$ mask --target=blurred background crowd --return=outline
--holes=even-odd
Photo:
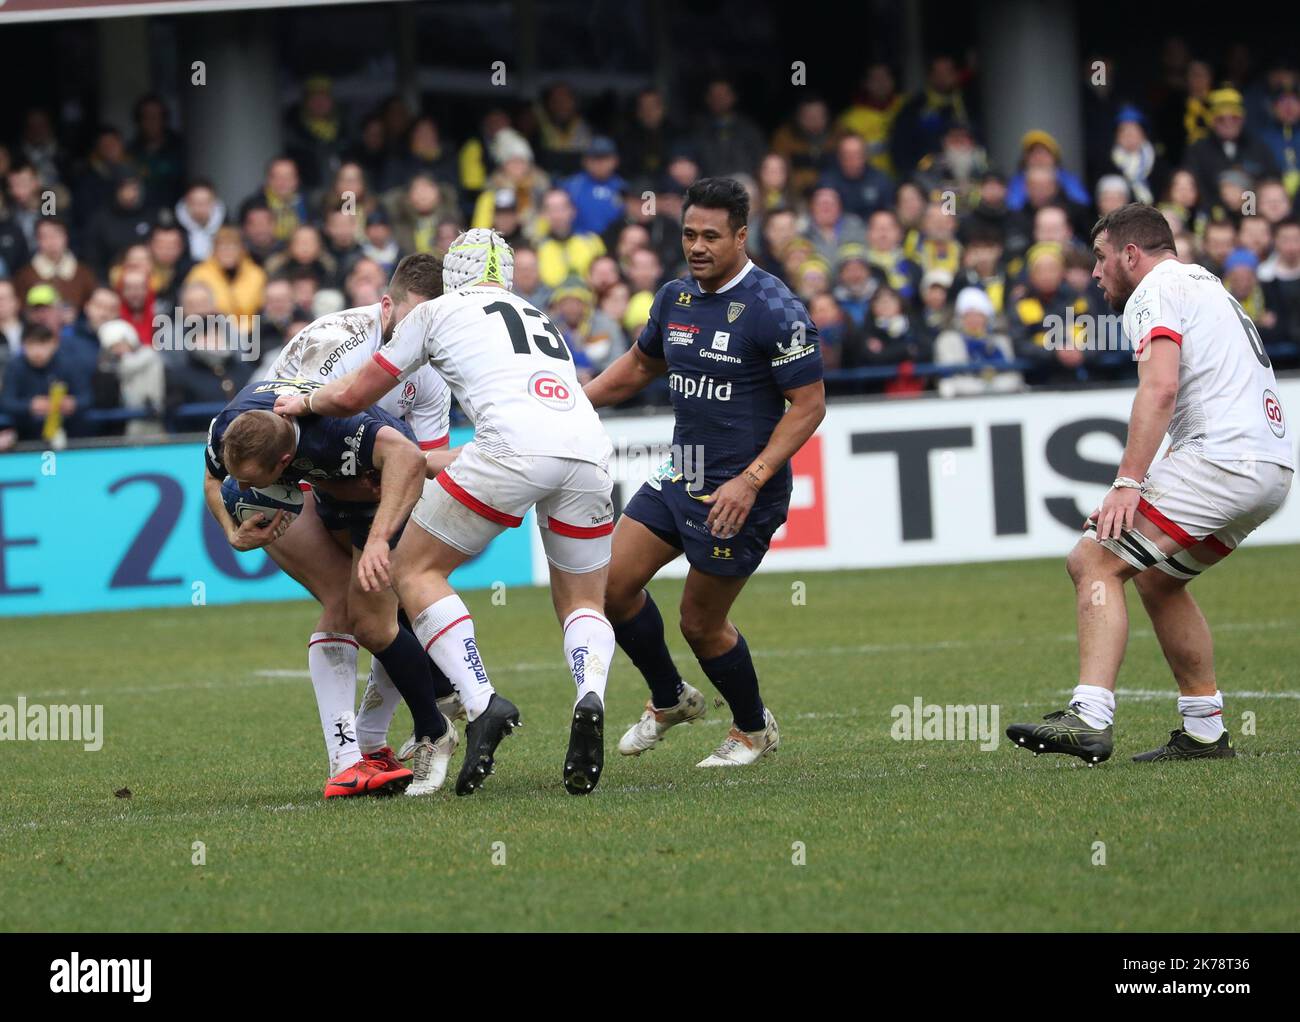
[[[922,87],[906,91],[889,61],[867,62],[853,87],[831,95],[792,86],[784,110],[754,100],[727,75],[700,75],[690,94],[644,87],[614,99],[555,79],[534,100],[479,104],[471,111],[431,94],[417,105],[395,95],[361,106],[343,102],[323,74],[298,79],[284,114],[283,145],[252,194],[221,194],[186,144],[180,114],[157,94],[139,96],[130,122],[66,128],[56,110],[37,101],[22,109],[0,155],[0,450],[41,436],[56,406],[68,437],[192,431],[268,364],[302,326],[326,312],[377,302],[398,259],[411,252],[440,252],[467,226],[493,226],[515,247],[515,289],[552,317],[585,374],[595,374],[635,342],[660,284],[685,272],[679,236],[682,193],[700,175],[731,175],[751,192],[750,254],[800,295],[820,332],[830,394],[949,395],[1109,382],[1134,373],[1121,338],[1088,336],[1090,317],[1108,313],[1090,279],[1089,227],[1098,215],[1129,200],[1157,204],[1171,223],[1180,257],[1216,272],[1258,325],[1276,367],[1294,367],[1300,347],[1300,224],[1292,208],[1300,182],[1300,72],[1295,61],[1230,47],[1208,59],[1172,37],[1159,46],[1159,71],[1139,89],[1085,85],[1084,152],[1064,152],[1049,123],[1024,133],[1015,161],[997,166],[985,151],[985,120],[967,60],[947,52],[927,57]],[[254,359],[229,341],[231,322],[256,342]],[[650,390],[644,400],[666,404],[666,391]]]

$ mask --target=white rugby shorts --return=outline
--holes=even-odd
[[[1294,472],[1285,466],[1258,460],[1212,461],[1193,451],[1175,450],[1152,466],[1143,484],[1138,512],[1176,542],[1180,548],[1172,553],[1162,552],[1152,540],[1135,530],[1127,530],[1117,539],[1108,539],[1101,544],[1139,571],[1154,567],[1178,579],[1192,580],[1209,566],[1194,555],[1207,550],[1220,559],[1227,556],[1251,533],[1276,512],[1289,492]],[[1084,532],[1096,539],[1096,520],[1091,518]]]
[[[445,470],[424,485],[423,494],[410,519],[428,532],[466,555],[477,555],[506,528],[518,527],[529,509],[535,507],[547,560],[559,570],[579,575],[606,566],[611,556],[613,524],[612,482],[607,465],[551,456],[486,457],[471,441]]]

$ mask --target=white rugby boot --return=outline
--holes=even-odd
[[[454,693],[450,695],[436,699],[436,705],[450,724],[458,719],[464,719],[466,715],[464,708],[457,695]],[[413,734],[404,742],[397,754],[398,760],[405,762],[410,760],[416,747],[416,736]]]
[[[680,700],[675,706],[664,709],[655,709],[652,701],[647,701],[646,708],[638,722],[625,732],[618,744],[618,751],[624,756],[636,756],[653,748],[663,740],[667,731],[678,724],[691,723],[703,717],[707,710],[707,702],[703,694],[689,684],[684,683]]]
[[[445,781],[450,761],[459,742],[459,736],[451,720],[446,720],[447,730],[436,742],[425,737],[417,742],[412,738],[409,743],[411,747],[410,754],[413,759],[411,766],[413,778],[405,793],[409,796],[419,796],[440,790]],[[405,745],[402,753],[408,752]]]
[[[775,717],[765,708],[765,728],[754,732],[742,732],[734,725],[725,739],[711,755],[696,765],[701,768],[730,767],[749,765],[776,751],[780,741],[779,730]]]

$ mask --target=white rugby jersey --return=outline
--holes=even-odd
[[[382,341],[381,306],[375,305],[345,310],[319,318],[301,330],[282,350],[268,373],[268,379],[306,379],[323,384],[346,375],[361,365],[381,348]],[[376,406],[405,422],[411,427],[421,448],[426,450],[443,446],[448,442],[451,393],[446,384],[430,367],[424,367],[380,399]]]
[[[430,365],[450,386],[460,406],[475,426],[474,445],[488,457],[555,456],[599,464],[609,458],[613,447],[600,420],[579,384],[573,359],[560,334],[546,316],[521,297],[498,287],[479,285],[452,292],[417,306],[401,323],[388,343],[374,355],[375,362],[403,382]]]
[[[1294,468],[1292,442],[1278,395],[1274,372],[1255,325],[1215,275],[1200,265],[1181,263],[1171,258],[1156,264],[1124,305],[1124,330],[1139,358],[1154,337],[1168,337],[1180,347],[1179,391],[1168,431],[1172,448],[1193,450],[1214,461],[1259,460]]]

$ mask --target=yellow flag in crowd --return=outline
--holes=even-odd
[[[47,443],[53,441],[62,431],[62,408],[64,399],[68,392],[67,384],[62,381],[56,381],[51,387],[48,395],[50,404],[42,431],[42,437]]]

